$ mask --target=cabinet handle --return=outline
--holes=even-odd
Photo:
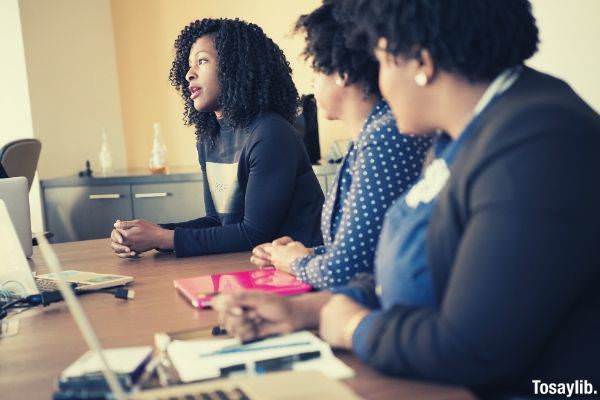
[[[89,195],[89,199],[92,200],[111,199],[117,199],[121,198],[121,194],[117,194],[93,194]]]
[[[151,198],[166,197],[170,194],[166,192],[161,192],[159,193],[138,193],[133,196],[136,198]]]

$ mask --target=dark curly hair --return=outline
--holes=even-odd
[[[200,141],[209,138],[213,141],[220,129],[215,114],[211,112],[198,112],[193,106],[186,77],[189,67],[188,60],[190,49],[198,38],[209,35],[213,38],[218,60],[217,71],[221,94],[217,100],[226,121],[235,128],[246,128],[258,114],[265,112],[275,112],[293,124],[298,108],[298,92],[292,80],[290,65],[281,49],[267,36],[259,26],[237,19],[207,19],[193,21],[181,31],[174,44],[175,54],[169,77],[170,82],[180,93],[185,103],[184,118],[185,125],[195,125],[197,138]]]
[[[428,49],[437,67],[448,72],[458,73],[473,82],[488,81],[496,77],[502,70],[519,65],[535,53],[539,42],[536,21],[532,14],[529,0],[381,0],[374,1],[361,0],[338,0],[336,5],[353,19],[359,26],[348,39],[351,46],[374,49],[378,38],[383,37],[388,41],[387,51],[391,54],[412,58],[418,57],[420,49]]]
[[[363,87],[366,95],[379,95],[378,80],[378,64],[370,52],[359,48],[352,49],[346,46],[345,36],[354,28],[353,21],[342,12],[337,12],[334,16],[334,6],[332,0],[325,0],[322,5],[309,14],[302,15],[297,21],[294,32],[304,32],[306,37],[306,46],[302,54],[306,60],[311,59],[313,69],[328,75],[336,72],[341,76],[347,75],[349,83],[357,83]]]

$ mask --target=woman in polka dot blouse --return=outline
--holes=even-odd
[[[320,110],[327,119],[340,121],[353,132],[354,140],[348,151],[336,176],[335,183],[328,193],[321,220],[324,245],[310,249],[288,237],[255,248],[251,260],[258,266],[273,265],[279,269],[290,272],[317,288],[329,288],[345,284],[359,272],[372,272],[374,256],[385,213],[394,200],[412,186],[420,175],[423,161],[432,141],[427,137],[412,137],[399,133],[388,105],[381,100],[377,84],[378,64],[366,53],[345,48],[342,29],[349,29],[334,18],[330,4],[325,4],[310,14],[300,17],[296,30],[305,32],[307,41],[305,56],[312,59],[312,67],[317,71],[314,90]]]

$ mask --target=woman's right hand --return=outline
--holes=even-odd
[[[218,313],[220,323],[228,332],[244,341],[279,334],[289,333],[298,330],[315,328],[318,326],[320,310],[332,295],[326,291],[301,295],[292,298],[279,296],[273,293],[250,291],[231,293],[214,298],[212,306]]]
[[[217,296],[212,303],[212,307],[218,312],[220,325],[233,335],[244,341],[267,336],[293,332],[296,328],[296,322],[293,317],[294,311],[289,299],[272,293],[249,291]]]
[[[125,241],[118,229],[114,228],[111,233],[110,239],[111,241],[111,247],[113,250],[119,257],[124,258],[134,257],[138,254],[134,251],[132,251]],[[119,220],[116,221],[119,222]]]
[[[286,236],[275,240],[275,241],[269,243],[265,243],[257,246],[253,249],[251,258],[250,259],[251,263],[252,263],[259,268],[273,266],[268,249],[272,247],[274,244],[279,245],[286,245],[294,240],[290,237]]]

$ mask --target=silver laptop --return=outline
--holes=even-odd
[[[17,232],[23,251],[27,257],[32,257],[32,236],[31,229],[30,210],[28,192],[28,182],[26,177],[15,177],[11,178],[0,179],[0,198],[4,201],[13,224]]]
[[[19,298],[38,293],[38,289],[35,283],[21,244],[18,239],[10,217],[8,209],[4,201],[0,199],[0,258],[1,262],[0,267],[0,290],[4,296]]]
[[[8,209],[4,201],[0,199],[0,298],[4,299],[5,297],[16,298],[23,297],[41,292],[57,290],[57,277],[52,274],[46,274],[33,276],[15,229],[10,217]],[[84,271],[68,270],[61,274],[63,278],[68,280],[70,284],[76,286],[78,292],[100,290],[128,284],[133,281],[133,277],[129,276],[110,274],[102,274]]]
[[[83,309],[61,274],[62,268],[56,255],[43,235],[36,235],[41,253],[51,272],[61,277],[58,282],[58,286],[81,333],[92,352],[96,354],[101,362],[103,374],[115,400],[194,399],[251,400],[277,400],[310,399],[355,400],[360,399],[348,388],[338,381],[328,378],[321,373],[305,371],[281,372],[257,376],[235,377],[202,383],[182,385],[127,393],[108,364],[99,341]]]

